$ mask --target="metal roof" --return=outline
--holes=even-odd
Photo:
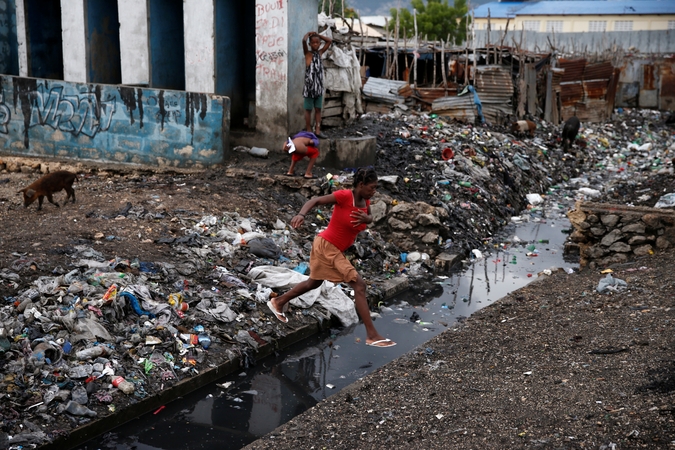
[[[488,18],[488,10],[489,8],[490,18],[512,18],[516,16],[516,11],[517,11],[527,5],[527,2],[521,1],[509,1],[507,2],[493,2],[484,4],[479,6],[474,9],[474,17],[479,18]]]
[[[489,7],[491,18],[504,18],[527,15],[634,15],[657,14],[675,14],[675,1],[669,0],[607,0],[593,1],[565,0],[561,1],[515,2],[493,2],[482,5],[474,10],[475,18],[487,18]]]

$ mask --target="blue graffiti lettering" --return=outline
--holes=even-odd
[[[98,132],[107,131],[110,127],[113,115],[116,109],[116,98],[111,96],[106,100],[100,101],[100,116],[97,117],[98,100],[93,93],[83,93],[75,95],[63,95],[63,86],[52,87],[48,92],[44,85],[39,85],[36,94],[36,102],[33,106],[29,127],[46,126],[78,136],[82,134],[91,138],[95,137]]]
[[[11,118],[11,113],[9,108],[4,104],[0,104],[0,133],[4,134],[8,134],[8,129],[7,125]]]

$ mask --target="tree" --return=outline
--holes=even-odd
[[[319,14],[321,11],[330,16],[342,15],[343,5],[344,2],[344,12],[345,18],[357,18],[357,12],[352,8],[348,7],[346,0],[319,0],[318,10]]]
[[[426,6],[424,0],[411,0],[412,7],[417,10],[417,23],[418,35],[422,38],[426,36],[431,40],[446,40],[450,35],[450,43],[460,44],[466,40],[466,28],[469,18],[466,0],[454,0],[454,5],[450,6],[447,0],[426,0]],[[400,17],[399,38],[405,34],[413,37],[415,30],[413,13],[405,8],[391,10],[392,18],[388,25],[391,31],[395,30],[397,17]]]

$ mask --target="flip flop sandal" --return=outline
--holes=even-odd
[[[366,341],[366,345],[381,348],[385,348],[392,347],[398,344],[396,344],[396,343],[387,338],[388,339],[378,340],[368,344]],[[392,343],[388,345],[378,345],[383,343]]]
[[[289,321],[288,320],[285,315],[284,312],[278,312],[270,300],[270,301],[267,302],[267,305],[270,310],[275,316],[277,319],[283,323],[287,323]]]

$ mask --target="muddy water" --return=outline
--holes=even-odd
[[[260,363],[252,370],[233,375],[173,402],[156,414],[150,413],[84,445],[78,449],[132,449],[145,450],[238,449],[269,432],[334,393],[397,357],[412,350],[434,352],[424,344],[432,337],[507,294],[542,276],[542,271],[552,268],[576,269],[577,265],[563,260],[562,247],[569,224],[557,204],[551,204],[545,213],[535,211],[525,223],[509,226],[499,236],[492,239],[494,251],[482,258],[465,262],[465,271],[436,278],[432,289],[421,292],[410,290],[390,302],[375,323],[380,333],[396,341],[398,345],[387,350],[365,346],[365,329],[361,324],[347,329],[334,330],[312,338]]]

